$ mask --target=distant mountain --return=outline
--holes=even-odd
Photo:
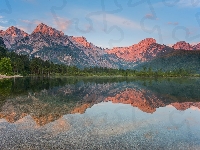
[[[186,41],[181,41],[179,42],[178,42],[172,46],[173,49],[178,50],[200,50],[200,43],[196,44],[197,45],[192,45],[188,43],[184,42]]]
[[[147,38],[138,43],[128,47],[116,47],[112,49],[108,50],[107,51],[108,54],[114,54],[118,56],[118,57],[123,59],[127,61],[142,62],[144,62],[152,59],[155,57],[172,52],[173,50],[173,49],[165,45],[163,45],[157,44],[155,39],[151,38]]]
[[[22,30],[12,26],[5,31],[0,30],[0,37],[2,37],[5,44],[8,49],[15,52],[19,54],[23,54],[28,55],[31,57],[39,57],[45,60],[49,60],[55,63],[60,63],[68,65],[74,65],[80,68],[94,66],[102,67],[115,68],[132,69],[139,64],[152,61],[152,63],[157,60],[161,57],[164,57],[169,54],[174,54],[175,50],[196,50],[200,49],[200,43],[196,45],[191,45],[183,41],[178,42],[171,47],[164,45],[158,44],[154,38],[148,38],[143,40],[137,44],[127,47],[115,47],[112,49],[103,49],[94,45],[90,41],[89,43],[85,37],[77,37],[69,36],[65,35],[62,31],[59,31],[42,23],[41,22],[34,30],[30,35]]]
[[[188,43],[185,42],[185,41],[182,41],[178,42],[172,46],[173,49],[178,50],[182,49],[183,50],[194,50],[193,46]]]
[[[126,68],[134,66],[134,63],[130,63],[118,58],[114,55],[110,55],[106,54],[104,50],[90,43],[83,37],[71,37],[66,35],[61,31],[59,31],[42,23],[40,23],[30,35],[19,29],[15,27],[11,27],[4,31],[0,31],[0,36],[3,37],[5,43],[7,48],[11,51],[13,51],[19,54],[23,54],[28,55],[31,57],[39,57],[45,60],[49,60],[55,63],[62,63],[68,65],[74,65],[81,68],[85,67],[94,66],[113,68],[118,68],[122,67]]]
[[[3,37],[4,41],[4,43],[9,50],[12,46],[10,45],[16,44],[19,40],[23,39],[23,38],[28,36],[28,34],[22,30],[17,28],[13,26],[12,26],[10,27],[5,31],[1,30],[0,31],[0,36]]]
[[[200,50],[200,43],[199,43],[195,45],[193,45],[193,50]]]

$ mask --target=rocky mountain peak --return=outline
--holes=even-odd
[[[197,43],[199,44],[193,45],[193,49],[196,50],[200,50],[200,43]]]
[[[78,44],[83,46],[87,48],[90,48],[91,46],[91,45],[87,40],[85,37],[71,37],[72,40]]]
[[[20,29],[16,27],[12,26],[10,27],[5,31],[1,30],[0,33],[1,36],[5,36],[18,37],[24,37],[28,36],[28,33],[27,33]]]
[[[155,39],[151,38],[146,38],[138,43],[128,47],[115,47],[112,49],[107,51],[108,54],[114,54],[118,56],[118,57],[123,59],[127,61],[146,61],[152,58],[157,56],[158,54],[163,53],[168,49],[168,47],[163,45],[157,44]]]
[[[11,44],[12,45],[24,38],[28,36],[29,36],[29,34],[18,28],[13,26],[9,27],[6,31],[1,30],[0,32],[0,36],[3,38],[4,42],[4,43],[6,46],[6,47],[10,49],[11,48]]]
[[[194,103],[196,102],[191,102],[177,103],[178,102],[170,104],[173,106],[178,110],[183,110],[181,111],[188,110],[186,109],[193,107],[191,106],[198,108],[200,108],[200,103],[198,102]]]
[[[61,31],[59,31],[54,28],[50,27],[43,23],[42,23],[38,25],[33,32],[34,33],[41,33],[47,35],[53,36],[57,37],[64,36],[64,33]]]
[[[143,40],[138,43],[138,45],[148,46],[154,43],[156,43],[156,40],[152,38],[147,38]]]
[[[171,47],[176,50],[181,50],[179,49],[184,50],[193,50],[193,48],[190,44],[185,42],[186,41],[182,41],[178,42]]]

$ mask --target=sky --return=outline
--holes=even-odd
[[[195,44],[200,42],[200,0],[1,0],[0,9],[0,30],[5,30],[11,26],[15,26],[30,34],[39,23],[43,23],[62,31],[67,35],[72,36],[82,36],[86,37],[88,41],[98,46],[106,48],[130,46],[146,38],[152,38],[156,39],[157,43],[171,45],[179,41],[184,41]]]

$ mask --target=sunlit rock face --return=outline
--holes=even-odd
[[[6,112],[2,113],[1,111],[0,116],[1,120],[3,118],[8,122],[13,123],[25,117],[26,116],[28,115],[24,113],[23,113],[19,115],[20,114],[16,114],[15,112],[4,113]]]
[[[84,104],[80,105],[82,106],[75,107],[74,111],[73,109],[71,113],[74,114],[79,113],[77,114],[81,114],[85,113],[86,109],[90,108],[92,105],[88,103]]]
[[[79,44],[87,48],[90,48],[91,46],[91,44],[87,41],[85,37],[71,37],[71,38],[74,42],[75,43],[78,45]]]
[[[200,43],[199,43],[195,45],[193,45],[193,50],[200,50]]]
[[[48,60],[55,63],[68,65],[72,66],[76,66],[80,68],[91,67],[95,66],[100,67],[128,69],[134,69],[135,66],[143,62],[147,62],[153,60],[154,58],[168,54],[174,51],[174,49],[192,50],[196,50],[200,49],[200,44],[192,46],[184,41],[176,43],[173,48],[165,45],[158,44],[155,39],[151,38],[147,38],[138,43],[131,46],[125,47],[115,47],[111,49],[106,49],[96,46],[92,43],[88,41],[85,37],[75,37],[66,35],[62,32],[43,23],[41,23],[35,28],[31,34],[29,34],[20,29],[13,26],[7,29],[6,31],[0,30],[0,37],[2,37],[7,48],[11,51],[13,51],[19,54],[28,55],[31,57],[39,57],[44,60]]]
[[[5,31],[1,31],[0,34],[1,37],[3,37],[5,43],[7,48],[12,50],[18,53],[23,53],[23,52],[27,54],[32,54],[40,50],[45,47],[51,47],[55,45],[67,45],[70,43],[69,42],[68,38],[64,36],[64,33],[46,25],[42,23],[40,23],[30,35],[25,32],[22,30],[12,26]]]
[[[27,98],[27,96],[19,97],[15,99],[11,99],[7,101],[1,109],[0,116],[0,118],[3,118],[7,120],[8,122],[13,123],[21,119],[26,116],[30,115],[35,121],[38,126],[42,126],[46,124],[54,121],[60,118],[65,114],[70,112],[71,109],[67,106],[66,105],[62,105],[62,107],[60,107],[56,105],[51,106],[49,103],[42,102],[42,101],[34,96],[29,95]]]
[[[182,41],[178,42],[171,47],[174,48],[176,50],[194,50],[194,49],[190,44],[185,42],[186,41]]]
[[[54,121],[62,117],[61,115],[57,114],[58,115],[54,114],[48,114],[50,115],[38,116],[32,116],[33,120],[35,121],[38,126],[42,126],[49,123]]]
[[[155,39],[151,38],[147,38],[138,43],[128,47],[114,47],[113,49],[107,50],[107,53],[110,54],[114,54],[118,56],[118,57],[123,59],[127,61],[141,61],[143,62],[151,59],[163,53],[169,52],[173,50],[169,47],[164,45],[157,44]]]
[[[117,68],[117,65],[120,64],[118,59],[117,57],[109,56],[107,54],[103,48],[96,46],[92,43],[87,41],[88,40],[84,37],[78,37],[68,36],[69,40],[73,43],[75,47],[82,50],[83,52],[88,58],[87,60],[90,61],[88,65],[94,66],[98,66],[112,68]]]
[[[18,37],[16,36],[20,37],[24,37],[28,36],[28,34],[22,30],[17,28],[13,26],[9,27],[4,33],[4,36],[10,35],[9,36],[11,35],[13,37]]]
[[[131,64],[128,66],[124,60],[120,60],[117,56],[108,55],[105,50],[87,41],[85,37],[76,37],[64,35],[63,31],[56,30],[56,29],[42,23],[41,22],[34,30],[31,34],[28,34],[22,30],[12,26],[5,31],[1,30],[0,33],[0,37],[2,37],[7,48],[11,51],[13,51],[19,54],[28,55],[32,57],[39,57],[44,60],[49,60],[55,63],[63,64],[72,66],[76,66],[80,68],[94,66],[112,68],[120,68],[121,66],[126,67],[131,67],[135,65]]]
[[[156,108],[163,107],[167,106],[168,104],[158,97],[155,95],[148,92],[150,91],[131,89],[127,89],[129,90],[123,91],[121,92],[112,97],[108,97],[104,100],[107,101],[111,101],[114,103],[130,104],[131,105],[138,108],[144,112],[149,113],[154,113],[156,110]],[[175,102],[177,103],[169,103],[170,105],[174,107],[178,110],[183,111],[193,107],[199,109],[200,111],[200,103],[198,102],[185,102],[181,103]]]
[[[15,44],[22,39],[28,36],[28,33],[24,32],[24,31],[13,26],[9,27],[6,31],[1,30],[0,33],[0,35],[3,39],[4,40],[4,44],[5,44],[7,48],[11,48],[12,45]]]
[[[57,30],[42,23],[40,23],[30,35],[18,42],[14,45],[12,45],[12,48],[15,52],[20,53],[26,52],[27,53],[32,55],[41,50],[45,48],[48,48],[53,47],[57,45],[64,46],[70,45],[70,42],[67,36],[65,36],[63,32]],[[45,57],[44,58],[45,60]]]
[[[56,37],[60,37],[65,35],[64,34],[62,31],[59,31],[54,28],[48,26],[42,23],[38,25],[32,33],[32,34],[36,33],[40,33],[44,35],[48,35]]]
[[[178,110],[182,110],[183,111],[188,109],[192,107],[196,107],[196,108],[200,109],[200,102],[195,102],[197,103],[193,102],[187,102],[183,103],[174,103],[170,104],[173,106]]]
[[[158,97],[155,96],[147,91],[143,90],[132,89],[128,89],[124,91],[123,91],[118,94],[117,94],[113,97],[108,97],[104,100],[107,101],[112,101],[114,103],[118,103],[129,104],[133,106],[133,107],[137,107],[144,112],[150,113],[154,113],[156,110],[156,108],[162,107],[166,105],[161,101],[160,101]]]

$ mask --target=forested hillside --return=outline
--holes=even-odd
[[[151,68],[152,71],[160,70],[164,71],[168,71],[183,70],[188,71],[192,73],[200,73],[200,50],[176,50],[164,56],[163,56],[155,58],[154,60],[148,62],[142,63],[134,68],[137,70],[142,70],[145,68]]]

